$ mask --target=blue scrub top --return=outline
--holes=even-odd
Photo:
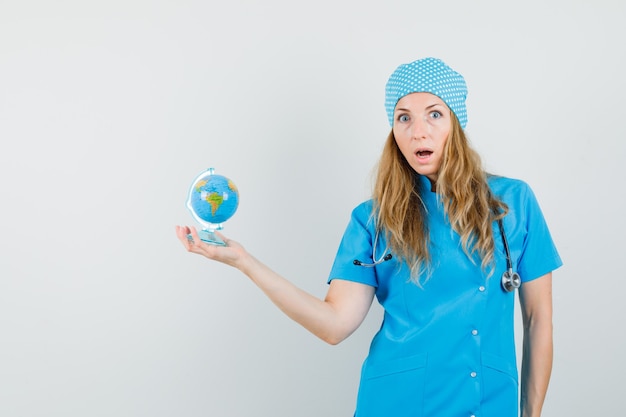
[[[376,297],[384,309],[384,319],[380,329],[373,339],[368,356],[363,364],[355,417],[362,417],[471,417],[512,417],[518,415],[518,380],[514,336],[514,293],[507,293],[501,287],[501,275],[506,269],[506,257],[497,223],[493,226],[496,249],[496,268],[490,278],[480,265],[480,258],[470,259],[462,249],[459,235],[452,230],[435,193],[431,192],[428,179],[420,176],[421,195],[428,212],[428,225],[431,238],[432,276],[420,287],[409,280],[409,267],[395,258],[372,267],[356,266],[352,261],[372,262],[375,227],[372,215],[373,204],[371,199],[355,208],[340,245],[329,279],[344,279],[376,287]],[[519,180],[493,176],[489,178],[489,184],[494,194],[508,205],[509,211],[503,221],[514,267],[524,283],[540,277],[563,265],[533,192],[527,184]],[[381,233],[377,239],[376,257],[380,259],[387,249],[385,237]]]

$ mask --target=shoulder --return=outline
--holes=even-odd
[[[488,184],[492,191],[497,195],[505,194],[510,193],[516,193],[525,192],[530,190],[530,186],[524,181],[520,179],[506,177],[502,176],[494,175],[489,175],[487,179]]]
[[[363,201],[352,210],[352,217],[355,217],[366,220],[372,217],[374,210],[374,202],[371,198],[370,200]]]
[[[503,201],[508,207],[508,212],[503,220],[506,233],[513,255],[516,259],[518,271],[524,282],[540,277],[562,265],[562,263],[537,199],[532,189],[525,181],[505,177],[489,176],[488,181],[489,185],[495,195]]]
[[[534,202],[535,198],[534,194],[528,183],[520,179],[506,177],[494,175],[489,175],[487,180],[490,188],[494,194],[507,204],[516,203],[522,203],[530,199]]]
[[[375,205],[374,201],[370,199],[362,202],[355,207],[353,209],[351,213],[348,228],[355,228],[367,230],[375,230]]]

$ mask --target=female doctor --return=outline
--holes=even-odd
[[[487,174],[465,135],[467,90],[464,78],[439,59],[426,58],[398,66],[387,82],[385,105],[391,129],[381,156],[372,199],[354,208],[330,274],[328,293],[323,301],[301,290],[248,253],[239,243],[227,239],[225,248],[202,243],[194,227],[176,226],[177,237],[188,251],[234,266],[250,278],[285,314],[328,343],[337,344],[354,332],[365,318],[375,295],[384,309],[384,319],[363,365],[355,417],[479,417],[518,417],[518,406],[523,417],[540,417],[552,367],[552,317],[551,272],[562,264],[532,190],[523,181]],[[518,287],[524,333],[519,402],[514,332],[514,290]]]

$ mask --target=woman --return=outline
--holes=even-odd
[[[386,85],[386,110],[392,128],[380,160],[373,198],[355,208],[342,240],[329,279],[328,293],[322,301],[291,284],[245,251],[240,244],[227,239],[227,248],[207,245],[200,241],[194,228],[177,226],[178,237],[187,250],[239,268],[287,315],[327,342],[335,345],[350,335],[362,322],[375,296],[384,308],[384,322],[372,342],[368,356],[363,365],[355,417],[454,416],[518,416],[518,384],[513,325],[514,289],[518,287],[524,327],[520,409],[523,417],[539,416],[548,386],[552,362],[552,315],[551,272],[562,264],[532,190],[522,181],[488,175],[483,171],[478,155],[471,149],[463,130],[467,122],[465,103],[467,92],[464,78],[439,59],[427,58],[398,66]]]

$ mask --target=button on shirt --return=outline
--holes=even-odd
[[[427,220],[431,238],[432,275],[419,286],[410,280],[408,267],[395,257],[372,268],[353,265],[355,259],[371,262],[376,231],[371,216],[373,205],[370,200],[355,208],[339,248],[329,279],[351,280],[376,287],[376,297],[384,309],[384,318],[381,328],[372,341],[369,353],[363,364],[355,417],[362,417],[426,417],[479,415],[483,417],[517,417],[518,389],[513,320],[514,294],[501,290],[500,276],[506,269],[506,260],[497,225],[494,229],[496,266],[492,276],[480,268],[480,258],[470,259],[461,248],[459,235],[452,230],[435,193],[429,192],[430,185],[425,177],[420,177],[421,194],[428,211]],[[540,277],[560,266],[561,262],[533,193],[523,181],[493,176],[489,181],[492,191],[509,206],[509,212],[504,220],[504,227],[511,251],[514,268],[525,282]],[[388,249],[385,235],[378,235],[376,253],[381,255]]]

